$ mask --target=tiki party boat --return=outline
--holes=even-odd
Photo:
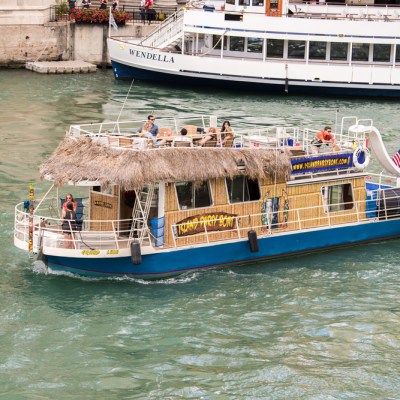
[[[400,237],[400,157],[388,155],[379,132],[371,120],[359,120],[355,117],[346,117],[333,129],[336,142],[319,145],[313,139],[319,130],[306,128],[288,127],[244,126],[231,120],[233,131],[228,136],[218,129],[209,129],[222,126],[215,116],[191,116],[183,118],[158,118],[159,136],[153,139],[136,133],[144,121],[132,121],[71,126],[65,138],[48,160],[40,166],[41,177],[53,183],[46,195],[39,199],[32,185],[29,197],[15,207],[14,242],[16,246],[43,259],[49,271],[100,277],[131,277],[145,279],[157,279],[215,266],[228,266]],[[65,219],[66,193],[74,195],[73,212]],[[377,174],[367,172],[370,163]],[[188,135],[178,135],[184,126]]]
[[[184,8],[169,16],[144,38],[115,36],[108,39],[108,46],[114,74],[117,79],[149,80],[171,84],[223,86],[230,88],[264,92],[362,96],[400,96],[400,0],[339,0],[335,1],[243,0],[207,0],[203,1],[189,1]]]

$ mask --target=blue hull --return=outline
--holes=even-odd
[[[132,79],[153,81],[158,83],[172,85],[208,86],[212,86],[230,89],[269,93],[291,94],[328,95],[360,97],[367,96],[394,97],[400,97],[400,85],[368,85],[363,88],[358,84],[343,82],[343,87],[335,86],[335,83],[326,81],[322,83],[290,80],[287,83],[282,80],[260,79],[256,82],[249,82],[243,81],[241,76],[237,76],[237,80],[225,80],[217,73],[218,79],[207,78],[205,74],[199,73],[195,76],[187,76],[180,74],[164,73],[133,67],[112,61],[112,66],[115,78],[118,79],[133,80]]]
[[[310,231],[303,231],[259,238],[259,252],[251,253],[248,241],[232,242],[209,246],[172,251],[142,256],[142,263],[138,265],[133,265],[130,257],[106,259],[102,258],[75,258],[48,256],[48,266],[55,271],[65,271],[87,276],[104,277],[127,276],[145,279],[158,279],[204,268],[219,266],[238,264],[319,251],[373,241],[400,237],[400,220],[390,220],[350,226],[330,228]]]

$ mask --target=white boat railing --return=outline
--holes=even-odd
[[[260,235],[284,234],[290,232],[333,227],[345,226],[369,222],[377,222],[390,219],[400,219],[400,206],[370,209],[366,205],[377,203],[377,199],[366,200],[335,204],[335,207],[348,207],[351,202],[352,208],[349,210],[329,211],[329,206],[325,205],[299,208],[291,210],[279,210],[269,214],[261,213],[230,217],[233,229],[222,229],[222,225],[226,224],[227,217],[177,224],[171,225],[171,234],[174,240],[174,247],[184,246],[188,237],[179,233],[187,231],[188,227],[204,231],[190,235],[190,245],[221,241],[221,233],[228,236],[226,240],[247,238],[249,230],[254,230]],[[387,196],[383,199],[384,203],[392,199],[399,201],[399,196]],[[214,227],[221,223],[221,230],[215,230],[208,227]],[[318,213],[317,217],[310,216]],[[197,241],[192,239],[197,237]]]
[[[381,175],[371,175],[369,179],[376,179],[379,185],[368,191],[368,199],[359,201],[352,200],[345,203],[290,209],[289,203],[278,210],[237,216],[233,215],[221,218],[190,222],[192,229],[194,223],[199,231],[190,236],[190,245],[246,238],[248,230],[256,230],[259,235],[284,234],[288,232],[302,231],[308,229],[321,229],[326,227],[345,226],[354,224],[387,220],[400,218],[399,196],[393,191],[383,192],[380,188],[388,188],[388,177]],[[47,203],[42,201],[40,212],[36,212],[30,221],[30,214],[24,207],[24,201],[15,207],[14,237],[16,245],[23,249],[28,250],[29,240],[33,238],[33,248],[36,253],[43,247],[88,251],[107,250],[116,250],[118,255],[119,250],[128,248],[135,237],[130,235],[132,226],[132,219],[110,220],[83,220],[80,228],[75,227],[74,222],[66,229],[62,227],[63,219],[52,216],[54,211],[50,198]],[[173,240],[173,247],[180,247],[188,245],[187,238],[184,234],[190,224],[186,222],[181,224],[174,224],[169,227]],[[147,240],[143,242],[143,246],[153,246],[157,243],[155,251],[167,247],[162,239],[148,227],[151,243]],[[29,229],[30,222],[32,222],[33,234],[30,238]],[[220,226],[222,230],[215,230],[215,226]]]
[[[184,14],[184,10],[182,9],[171,15],[164,21],[152,32],[140,42],[140,45],[149,47],[154,48],[161,46],[160,45],[172,40],[182,33],[183,29],[183,24],[182,22]]]

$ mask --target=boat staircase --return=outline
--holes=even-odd
[[[164,51],[172,51],[176,52],[179,47],[179,50],[182,44],[183,23],[184,11],[185,10],[181,9],[171,15],[164,21],[151,33],[139,43],[144,46],[153,48],[157,48]]]
[[[135,191],[136,195],[134,206],[132,212],[132,224],[129,237],[129,242],[137,240],[141,246],[145,238],[149,245],[151,244],[151,237],[149,227],[147,223],[153,198],[155,188],[155,184],[144,187],[141,191],[137,190]]]

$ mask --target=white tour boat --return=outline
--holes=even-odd
[[[226,0],[212,2],[211,6],[193,2],[169,17],[142,40],[128,37],[112,37],[108,39],[108,46],[114,74],[117,79],[135,79],[187,85],[213,85],[269,92],[365,96],[400,96],[400,7],[375,0],[350,0],[345,3],[311,2],[304,3],[285,0]]]

